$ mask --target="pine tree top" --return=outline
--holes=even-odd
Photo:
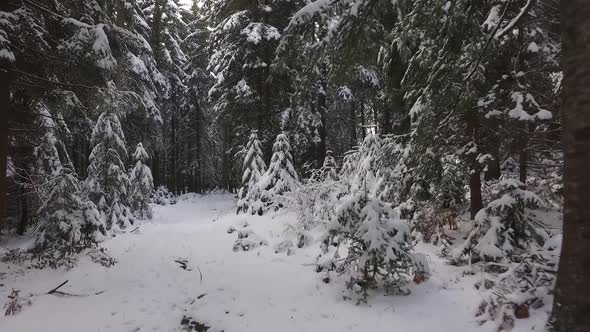
[[[143,163],[145,163],[149,158],[149,156],[147,152],[144,148],[141,142],[137,144],[135,152],[133,153],[133,157],[135,161],[140,161]]]

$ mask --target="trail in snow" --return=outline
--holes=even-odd
[[[0,318],[0,331],[18,332],[23,331],[180,331],[180,319],[185,315],[212,327],[210,331],[255,331],[259,332],[288,331],[401,331],[408,332],[431,331],[494,331],[491,326],[478,327],[473,314],[481,299],[472,285],[476,276],[461,277],[462,268],[448,266],[433,253],[428,254],[432,263],[433,277],[427,282],[412,286],[412,294],[408,296],[378,296],[371,298],[368,305],[357,305],[342,298],[344,286],[341,282],[323,283],[310,265],[318,253],[317,247],[300,249],[290,256],[274,252],[273,245],[283,240],[286,223],[295,221],[291,215],[257,216],[234,215],[234,200],[228,195],[185,195],[175,206],[155,206],[153,222],[142,224],[139,234],[122,234],[104,243],[110,254],[118,259],[118,263],[109,269],[94,263],[83,255],[77,267],[69,271],[57,270],[27,270],[17,266],[0,263],[0,285],[0,298],[5,299],[11,288],[19,289],[24,297],[32,293],[32,303],[15,316]],[[245,222],[257,234],[268,241],[269,245],[246,252],[233,252],[232,247],[237,235],[225,232],[230,226],[241,227]],[[67,279],[69,283],[60,290],[77,294],[92,294],[104,290],[103,294],[78,297],[64,297],[41,295]],[[187,260],[187,270],[181,269],[176,260]]]

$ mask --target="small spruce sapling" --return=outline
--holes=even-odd
[[[409,225],[399,217],[399,212],[381,199],[378,191],[381,185],[381,179],[378,174],[376,158],[380,150],[380,140],[375,134],[370,134],[365,139],[358,153],[358,164],[350,162],[351,170],[350,175],[356,174],[351,184],[350,193],[341,198],[333,220],[328,229],[328,234],[324,242],[324,254],[328,254],[329,246],[337,246],[334,259],[327,263],[322,264],[324,268],[341,273],[345,272],[351,277],[347,285],[349,289],[361,296],[361,301],[366,301],[369,289],[375,288],[382,284],[388,292],[406,293],[405,286],[409,279],[410,273],[415,266],[413,256],[411,252],[412,244]],[[338,249],[342,245],[347,247],[346,257],[340,259]]]
[[[94,147],[89,157],[90,161],[87,178],[84,184],[84,190],[87,197],[95,203],[105,221],[108,230],[125,228],[134,223],[134,218],[128,207],[129,181],[125,165],[127,158],[127,152],[124,134],[117,115],[111,111],[101,113],[93,131],[91,141]]]
[[[476,226],[469,235],[463,246],[455,249],[452,253],[452,258],[457,261],[463,261],[468,257],[492,261],[496,261],[503,258],[510,258],[518,249],[523,250],[527,248],[530,241],[536,241],[542,243],[547,236],[540,228],[532,210],[543,206],[542,200],[535,194],[526,190],[520,181],[513,179],[502,179],[496,186],[494,193],[495,198],[483,209],[479,211],[475,217]]]
[[[142,143],[138,143],[132,158],[136,161],[135,165],[130,174],[130,182],[131,186],[130,195],[130,206],[135,216],[141,219],[152,219],[152,211],[149,202],[154,189],[152,174],[150,168],[146,165],[149,155],[143,147]]]
[[[273,148],[273,153],[269,167],[265,174],[260,180],[260,186],[263,190],[261,198],[267,207],[273,206],[275,210],[282,207],[281,197],[284,193],[294,191],[299,185],[298,176],[293,165],[293,159],[290,152],[291,148],[287,135],[281,132],[276,138]]]
[[[242,186],[239,191],[238,196],[237,209],[237,213],[250,211],[253,214],[262,214],[263,210],[263,204],[261,200],[261,189],[259,186],[259,182],[262,176],[266,171],[266,165],[264,161],[260,142],[257,136],[257,131],[253,130],[250,135],[246,148],[246,153],[243,164]]]

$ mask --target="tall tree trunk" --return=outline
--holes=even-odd
[[[361,138],[363,141],[366,135],[366,121],[365,106],[364,99],[361,99],[360,104],[361,130]]]
[[[9,83],[12,78],[10,73],[5,71],[0,66],[0,106],[1,117],[0,126],[0,231],[6,223],[7,211],[7,180],[6,178],[8,147],[9,142],[8,137],[8,123],[10,115],[9,92]]]
[[[176,113],[171,114],[171,142],[172,146],[171,161],[171,168],[170,172],[171,176],[171,186],[175,194],[179,194],[178,182],[177,173],[178,175],[177,167],[178,155],[178,151],[176,139]]]
[[[590,327],[590,288],[587,284],[590,280],[590,204],[588,204],[588,195],[590,191],[590,173],[588,169],[590,162],[590,0],[563,0],[561,4],[562,43],[563,95],[561,113],[564,129],[563,139],[565,160],[564,177],[564,225],[562,250],[557,281],[553,311],[553,327],[556,332],[587,332]]]
[[[405,69],[404,68],[399,55],[397,55],[394,60],[392,60],[388,67],[387,84],[388,95],[386,100],[386,104],[383,111],[384,112],[381,121],[381,131],[384,135],[392,132],[392,115],[396,114],[396,118],[402,116],[403,108],[403,95],[401,91],[401,83]]]
[[[483,208],[481,189],[481,181],[480,166],[474,155],[472,160],[470,160],[471,170],[469,181],[470,195],[470,213],[471,219],[474,219],[476,214]],[[477,145],[479,141],[479,134],[480,126],[478,116],[477,114],[468,114],[466,135]]]
[[[528,157],[529,159],[528,150],[528,128],[527,124],[521,124],[522,132],[520,139],[519,146],[519,179],[524,185],[526,187],[527,174],[528,166]]]
[[[326,97],[325,93],[326,89],[326,85],[323,79],[321,83],[322,85],[322,91],[318,92],[317,97],[318,106],[318,110],[320,115],[321,122],[321,126],[319,129],[320,141],[317,148],[317,158],[318,166],[321,166],[327,150],[326,145]]]
[[[28,206],[27,197],[25,189],[21,187],[19,191],[20,191],[20,197],[21,205],[20,203],[21,210],[20,221],[17,228],[17,234],[22,236],[25,232],[28,224]]]
[[[351,139],[350,148],[352,148],[358,144],[357,138],[356,123],[356,104],[353,100],[350,105],[349,129],[351,134]]]
[[[519,179],[524,185],[526,187],[527,174],[528,164],[528,152],[526,147],[522,147],[520,150],[519,155]]]
[[[485,181],[497,180],[501,177],[500,156],[500,149],[499,144],[491,147],[491,153],[493,158],[487,162],[487,169],[484,175]]]
[[[8,149],[9,140],[8,137],[8,123],[12,116],[9,93],[10,84],[14,78],[12,73],[7,70],[12,66],[4,60],[0,60],[0,120],[0,147],[0,232],[6,223],[7,213],[7,181],[6,177]],[[0,11],[4,11],[8,12],[10,9],[10,1],[0,1]]]
[[[488,119],[488,125],[491,129],[488,136],[486,138],[487,148],[492,156],[494,158],[487,161],[486,166],[487,169],[484,174],[484,178],[486,181],[497,180],[500,178],[501,174],[500,159],[501,159],[500,152],[500,148],[502,140],[499,134],[497,134],[498,128],[498,121],[492,119]]]
[[[165,3],[165,0],[156,0],[154,4],[153,15],[152,22],[153,20],[152,35],[152,42],[154,54],[158,62],[161,61],[161,49],[162,49],[161,45],[162,25],[163,7]]]

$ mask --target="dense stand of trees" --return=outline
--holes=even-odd
[[[572,75],[584,65],[587,6],[581,1],[565,6],[560,20],[557,0],[459,1],[418,0],[380,1],[255,1],[227,0],[199,2],[187,9],[177,0],[62,0],[45,3],[37,0],[4,1],[0,8],[0,61],[2,116],[0,150],[0,227],[25,232],[28,227],[56,216],[56,195],[67,195],[85,221],[62,234],[43,232],[70,241],[85,232],[93,234],[85,239],[93,242],[115,224],[123,227],[133,221],[134,205],[146,216],[146,196],[153,186],[163,185],[176,193],[222,189],[252,188],[251,177],[241,178],[244,169],[256,169],[256,179],[264,173],[265,161],[272,170],[285,154],[294,180],[309,178],[323,165],[327,151],[346,179],[346,167],[366,159],[368,163],[359,169],[381,179],[371,184],[379,194],[367,201],[354,186],[347,188],[352,212],[360,213],[368,202],[380,208],[380,214],[389,214],[384,201],[409,215],[428,207],[469,212],[481,237],[488,230],[489,219],[500,213],[489,206],[497,199],[489,192],[499,190],[520,199],[525,188],[558,207],[562,202],[563,155],[561,141],[562,115],[559,109],[561,91],[560,33],[563,29],[565,56],[564,99],[566,138],[566,222],[564,255],[571,258],[580,249],[573,234],[586,234],[582,221],[585,215],[579,200],[587,182],[582,176],[588,139],[587,120],[583,115],[585,77]],[[557,301],[571,298],[573,289],[575,273],[561,272]],[[572,259],[564,260],[563,271],[583,271]],[[558,316],[581,311],[585,302],[579,302],[577,308],[564,306]],[[128,182],[130,171],[133,179],[154,179],[144,187]],[[504,178],[517,178],[519,183],[497,184]],[[47,188],[50,183],[59,183],[60,193]],[[256,200],[271,201],[256,193]],[[126,150],[137,151],[131,159]],[[243,210],[253,209],[244,201]]]

